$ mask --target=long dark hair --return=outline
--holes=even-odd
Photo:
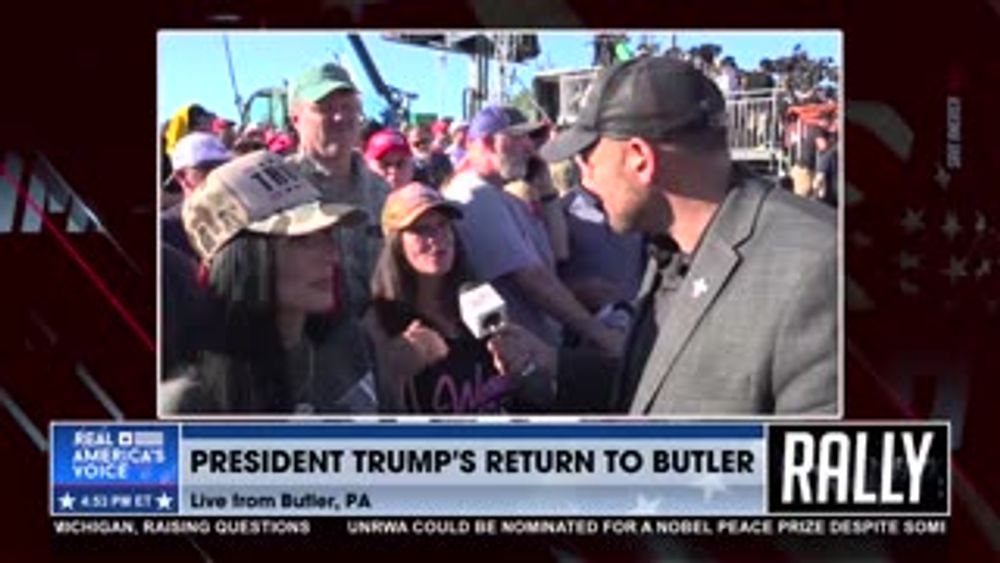
[[[405,256],[402,246],[401,231],[396,231],[388,235],[376,264],[371,284],[372,306],[376,319],[389,336],[395,336],[403,332],[411,320],[417,317],[416,305],[417,279],[419,275],[411,266]],[[464,253],[464,248],[451,220],[447,227],[452,230],[454,245],[454,258],[451,270],[445,276],[443,289],[454,303],[454,311],[458,311],[458,293],[460,285],[469,279]]]
[[[287,371],[287,353],[283,345],[277,323],[278,308],[276,287],[277,273],[275,254],[276,237],[245,232],[238,236],[221,249],[212,262],[209,279],[210,290],[220,302],[223,316],[219,332],[199,359],[198,378],[216,408],[223,412],[292,412],[294,399]],[[323,315],[312,315],[307,319],[304,336],[315,343],[320,342],[328,330],[331,319]]]

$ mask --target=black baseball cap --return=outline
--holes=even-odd
[[[540,156],[553,163],[570,158],[595,143],[601,136],[622,139],[637,137],[652,140],[672,140],[683,134],[710,129],[724,130],[726,122],[725,99],[714,82],[693,66],[683,61],[663,56],[644,56],[613,65],[600,73],[588,91],[577,120],[571,127],[541,148]]]

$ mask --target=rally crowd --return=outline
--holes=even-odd
[[[343,68],[331,63],[306,70],[289,87],[292,132],[278,132],[251,127],[241,130],[196,104],[179,110],[162,132],[165,189],[161,202],[161,239],[163,296],[161,410],[166,413],[375,414],[629,412],[628,400],[607,392],[621,367],[634,362],[632,349],[650,348],[649,335],[633,334],[642,312],[636,302],[662,292],[660,271],[665,267],[664,248],[691,266],[700,249],[658,237],[654,229],[624,228],[609,217],[610,198],[599,197],[591,184],[615,185],[587,164],[607,157],[602,137],[617,138],[598,112],[593,130],[603,135],[572,155],[541,157],[560,141],[554,125],[530,121],[513,106],[486,106],[468,121],[448,119],[396,129],[366,124],[357,87]],[[495,333],[478,339],[464,320],[459,296],[486,281],[505,302],[505,320]],[[600,369],[565,370],[581,360]],[[649,170],[651,182],[664,174]]]

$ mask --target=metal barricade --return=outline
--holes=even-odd
[[[780,156],[782,145],[781,138],[780,93],[779,89],[763,89],[731,92],[726,101],[728,120],[729,145],[734,160],[749,161],[769,161]]]

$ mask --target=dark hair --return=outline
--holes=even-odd
[[[390,337],[401,333],[417,315],[416,310],[417,274],[407,260],[402,247],[401,230],[388,234],[375,267],[371,285],[373,311],[376,319]],[[454,310],[458,311],[458,294],[460,285],[469,279],[464,256],[464,250],[457,232],[455,232],[453,223],[448,223],[454,234],[454,260],[451,270],[445,275],[444,289],[453,298]]]
[[[287,369],[287,354],[283,346],[277,324],[277,317],[275,244],[278,237],[244,232],[225,245],[215,257],[211,267],[209,281],[211,291],[221,301],[223,317],[218,335],[199,359],[197,377],[214,404],[221,412],[291,412],[293,408],[293,391],[290,387]],[[325,315],[314,315],[307,319],[304,335],[315,343],[323,339],[330,321]]]

